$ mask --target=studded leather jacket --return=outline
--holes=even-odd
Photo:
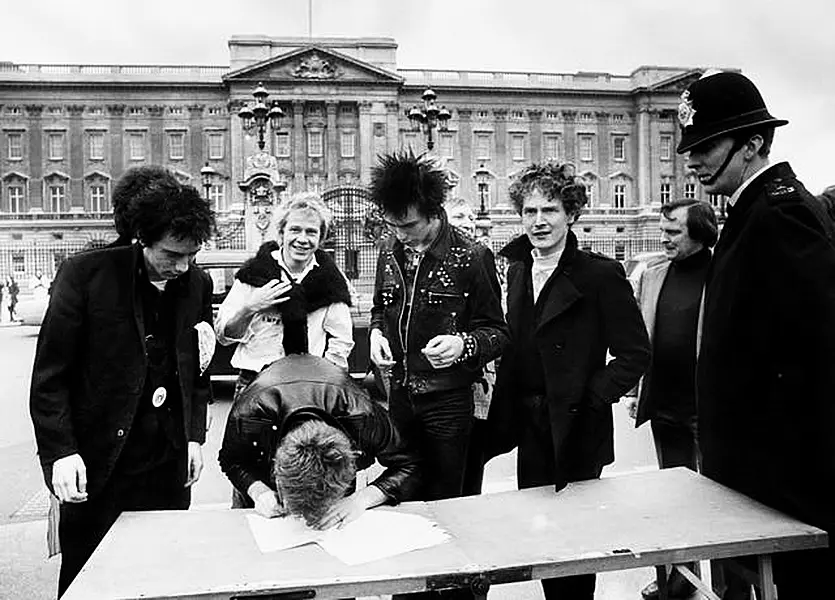
[[[388,340],[396,364],[392,369],[392,387],[401,386],[416,394],[453,389],[469,385],[481,376],[483,366],[500,355],[508,340],[508,329],[503,317],[500,298],[501,293],[492,252],[463,231],[450,225],[442,213],[440,230],[436,238],[420,259],[416,267],[410,298],[406,297],[408,288],[405,277],[405,248],[393,236],[384,242],[378,260],[370,329],[378,328]],[[434,369],[421,351],[433,337],[442,334],[467,334],[470,346],[467,359],[442,369]]]

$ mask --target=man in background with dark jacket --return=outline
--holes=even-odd
[[[32,374],[30,409],[46,485],[61,503],[59,533],[62,557],[58,592],[62,595],[121,512],[131,510],[186,509],[190,503],[190,488],[202,471],[201,444],[205,441],[207,404],[211,395],[207,372],[212,317],[210,277],[192,265],[194,255],[214,231],[214,215],[195,188],[163,180],[136,191],[129,223],[136,244],[83,252],[68,259],[60,269],[40,331]]]
[[[500,361],[488,422],[488,457],[518,447],[517,478],[520,489],[549,485],[560,491],[568,482],[599,478],[604,466],[614,461],[614,424],[611,406],[636,384],[649,364],[650,350],[646,329],[622,265],[613,259],[578,248],[577,239],[571,229],[587,201],[585,186],[575,177],[571,164],[541,163],[526,167],[510,187],[510,199],[521,218],[525,234],[510,241],[499,253],[510,260],[507,281],[507,316],[512,342]],[[594,574],[541,580],[546,600],[593,600],[596,580]]]

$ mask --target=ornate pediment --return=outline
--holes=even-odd
[[[228,74],[223,77],[228,82],[257,80],[262,81],[358,83],[376,83],[401,84],[404,79],[396,74],[376,66],[324,47],[311,45],[241,68]]]
[[[697,80],[702,76],[703,69],[696,69],[673,77],[655,84],[649,87],[650,91],[658,93],[671,93],[679,95],[690,86],[693,82]]]

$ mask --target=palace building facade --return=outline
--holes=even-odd
[[[406,114],[430,87],[450,114],[445,130],[435,129],[433,155],[446,166],[454,187],[450,193],[469,199],[495,246],[519,231],[518,218],[510,207],[506,191],[514,173],[529,163],[547,159],[572,162],[587,186],[591,203],[575,228],[582,245],[622,258],[657,246],[658,206],[672,199],[704,194],[675,151],[679,136],[677,109],[681,93],[702,69],[643,66],[624,76],[598,72],[537,73],[398,69],[395,40],[387,38],[280,38],[236,36],[229,41],[230,63],[223,66],[101,65],[41,65],[0,63],[0,272],[28,278],[36,269],[51,273],[66,254],[114,239],[110,195],[114,183],[128,167],[145,164],[162,164],[206,193],[220,216],[217,247],[250,250],[272,234],[270,215],[280,195],[309,189],[322,192],[334,210],[338,227],[360,222],[369,205],[362,191],[377,155],[411,147],[418,153],[426,150],[425,132],[414,130]],[[241,107],[253,104],[253,90],[261,83],[268,93],[267,104],[277,103],[285,115],[276,130],[266,127],[263,152],[237,115]],[[342,265],[363,277],[370,259],[349,255]],[[344,233],[343,245],[354,246],[370,242],[368,230]]]

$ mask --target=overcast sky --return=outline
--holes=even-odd
[[[417,68],[562,72],[593,71],[627,74],[641,65],[738,67],[758,84],[773,115],[791,121],[776,136],[773,156],[788,159],[813,194],[835,182],[835,166],[830,156],[835,138],[835,36],[832,24],[834,0],[579,0],[571,3],[552,0],[425,0],[416,3],[399,0],[313,0],[313,36],[386,36],[397,40],[399,68]],[[271,36],[308,35],[308,0],[61,0],[0,0],[0,60],[24,63],[229,64],[227,40],[235,34],[262,34]]]

